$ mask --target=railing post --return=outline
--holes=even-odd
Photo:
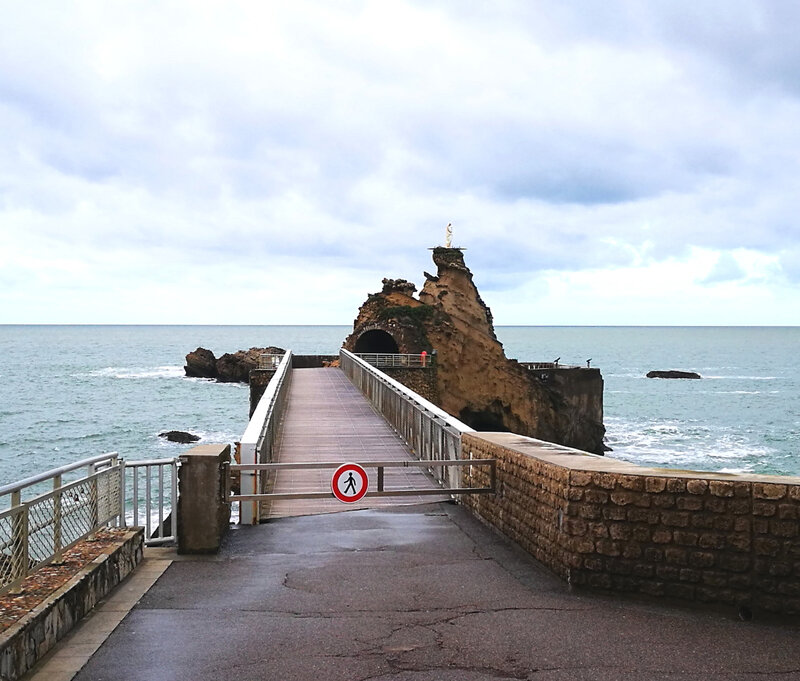
[[[173,463],[171,470],[171,511],[170,515],[171,521],[171,537],[177,537],[178,533],[178,478],[177,461]]]
[[[60,491],[62,483],[62,477],[60,474],[53,477],[53,488],[54,492],[53,501],[53,558],[55,562],[61,561],[62,538],[62,495]]]
[[[118,463],[120,467],[120,473],[119,498],[120,502],[119,511],[119,527],[124,528],[127,526],[126,519],[126,473],[125,461],[119,458]]]
[[[12,544],[11,548],[12,574],[12,581],[20,580],[27,575],[29,562],[28,529],[28,506],[22,504],[20,490],[11,493],[11,509],[22,507],[21,513],[15,514],[12,525]],[[11,591],[19,593],[19,586]]]
[[[98,477],[92,477],[90,483],[90,523],[91,527],[96,527],[98,523]],[[94,475],[97,470],[97,465],[92,463],[89,467],[89,476]]]

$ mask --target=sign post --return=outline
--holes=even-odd
[[[340,501],[344,503],[353,503],[358,501],[364,497],[367,491],[368,485],[368,477],[364,468],[358,464],[352,463],[346,463],[336,469],[332,477],[331,484],[332,491],[335,497]]]

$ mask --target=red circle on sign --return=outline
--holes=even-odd
[[[358,501],[364,497],[367,491],[368,483],[368,477],[366,472],[362,466],[354,463],[346,463],[336,469],[332,477],[331,484],[332,492],[337,499],[345,503],[352,503]]]

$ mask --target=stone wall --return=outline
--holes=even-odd
[[[292,354],[292,369],[315,368],[322,368],[331,366],[332,363],[338,362],[339,358],[338,354],[334,355],[302,355]]]
[[[604,384],[601,372],[596,368],[570,367],[552,368],[529,370],[530,377],[542,383],[555,391],[580,414],[586,418],[601,423],[603,419],[603,392]]]
[[[435,404],[438,403],[439,398],[437,376],[437,372],[436,368],[412,368],[390,367],[379,367],[380,371],[401,383],[408,388],[412,390],[425,399]]]
[[[18,621],[0,635],[0,680],[13,681],[20,678],[61,639],[118,584],[138,565],[142,558],[144,537],[142,528],[132,528],[125,532],[120,532],[119,540],[84,567],[67,582],[35,606]]]
[[[497,493],[492,495],[465,495],[462,502],[571,584],[743,608],[742,612],[763,611],[800,616],[800,478],[731,475],[649,468],[589,454],[510,433],[475,433],[462,435],[463,457],[497,458]],[[486,486],[488,473],[477,466],[464,472],[466,485]]]

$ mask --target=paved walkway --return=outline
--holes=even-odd
[[[373,410],[370,404],[339,369],[332,368],[293,369],[287,406],[277,443],[276,462],[331,462],[409,461],[414,460],[405,445],[387,422]],[[439,497],[420,496],[368,498],[354,504],[344,504],[335,499],[281,500],[262,505],[262,519],[352,510],[356,508],[371,508],[402,504],[416,504],[448,498],[443,495]],[[330,491],[332,469],[315,470],[287,470],[277,472],[273,492],[280,493],[304,491],[315,492]],[[385,472],[385,489],[415,488],[436,489],[434,480],[418,468],[387,468]],[[367,474],[374,475],[376,470],[367,468]]]
[[[463,508],[447,503],[429,505],[281,519],[232,531],[219,556],[175,561],[76,676],[78,681],[206,681],[223,679],[299,681],[496,681],[506,679],[561,681],[689,681],[800,680],[800,627],[739,620],[732,615],[687,610],[611,597],[575,593],[526,556],[472,518]]]

